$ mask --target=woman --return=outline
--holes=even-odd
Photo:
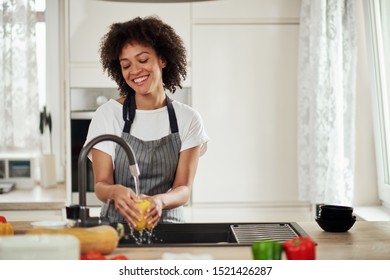
[[[181,87],[181,79],[186,77],[186,51],[180,37],[175,33],[174,29],[156,17],[137,18],[130,21],[111,25],[109,32],[102,39],[100,52],[103,68],[118,85],[121,97],[116,100],[112,99],[98,108],[91,122],[86,142],[102,134],[114,134],[122,137],[134,150],[140,170],[140,180],[141,198],[150,200],[151,204],[145,217],[149,222],[149,226],[154,226],[159,222],[184,222],[182,206],[188,201],[196,171],[199,157],[205,152],[208,139],[204,129],[200,115],[191,107],[168,98],[164,90],[174,92],[177,87]],[[133,178],[130,174],[126,157],[122,148],[112,142],[100,142],[92,150],[92,158],[96,195],[104,203],[101,214],[109,218],[111,222],[126,222],[135,227],[135,221],[140,221],[140,210],[135,203],[141,199],[136,197]]]

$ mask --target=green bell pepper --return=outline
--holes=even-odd
[[[253,257],[256,260],[279,260],[281,259],[283,247],[281,243],[274,241],[256,241],[251,245]]]

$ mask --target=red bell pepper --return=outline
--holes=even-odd
[[[307,237],[298,237],[285,241],[283,244],[283,248],[286,254],[288,260],[314,260],[315,258],[315,246],[316,246],[314,242],[311,238]]]
[[[115,256],[109,259],[110,260],[128,260],[128,258],[124,255],[118,255],[116,256]]]
[[[94,250],[91,250],[80,256],[80,260],[106,260],[106,257],[99,252]]]
[[[99,252],[95,250],[91,250],[80,256],[80,260],[128,260],[128,258],[124,255],[117,255],[111,258],[108,258]]]
[[[4,216],[0,216],[0,223],[7,223],[7,221],[5,217]]]

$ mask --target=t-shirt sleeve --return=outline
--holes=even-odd
[[[98,108],[95,113],[91,121],[84,146],[96,137],[105,134],[116,134],[114,130],[114,126],[109,125],[109,120],[110,114],[106,114],[104,108]],[[104,141],[96,144],[94,148],[106,153],[114,159],[115,153],[115,143],[111,141]],[[91,153],[89,153],[88,157],[91,161]]]
[[[182,144],[181,151],[183,151],[190,148],[201,145],[201,155],[202,155],[206,152],[207,148],[207,142],[209,141],[209,137],[206,133],[201,116],[200,115],[197,111],[193,111],[188,127],[186,128],[182,138]]]

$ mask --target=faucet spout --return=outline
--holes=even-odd
[[[80,226],[87,227],[101,224],[105,224],[109,223],[100,219],[89,217],[89,209],[85,206],[87,206],[86,200],[87,184],[87,162],[88,155],[90,151],[97,143],[105,141],[112,141],[120,145],[124,150],[128,158],[129,162],[129,167],[131,175],[137,179],[140,173],[136,160],[134,152],[129,144],[121,138],[115,135],[108,134],[104,134],[97,137],[93,139],[86,145],[82,149],[79,155],[78,162],[79,172],[78,176],[79,194],[79,200],[80,210],[79,214]]]

